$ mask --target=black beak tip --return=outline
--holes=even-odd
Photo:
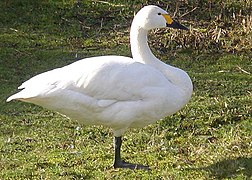
[[[189,31],[189,28],[186,27],[182,25],[183,27],[180,29],[184,30]]]
[[[171,28],[185,30],[189,31],[189,29],[183,25],[182,25],[176,21],[174,21],[170,24],[167,23],[166,26]]]

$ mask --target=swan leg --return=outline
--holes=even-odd
[[[122,142],[122,138],[120,137],[115,137],[114,142],[115,157],[114,162],[114,168],[125,168],[134,169],[132,170],[137,169],[150,170],[149,166],[145,166],[140,164],[134,164],[127,162],[123,161],[121,158],[121,154],[120,154]]]

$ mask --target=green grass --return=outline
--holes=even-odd
[[[186,49],[173,49],[169,52],[160,46],[159,42],[169,41],[169,32],[152,32],[151,45],[155,54],[167,63],[177,66],[187,71],[193,80],[194,92],[192,99],[185,108],[175,114],[142,129],[131,129],[125,134],[122,152],[124,158],[136,163],[149,164],[152,170],[148,172],[112,168],[113,156],[113,135],[109,128],[89,126],[80,126],[74,121],[61,116],[56,113],[31,104],[19,102],[5,103],[6,98],[16,92],[17,87],[24,81],[37,74],[54,68],[63,66],[82,58],[99,55],[113,54],[130,56],[129,41],[129,27],[134,11],[140,9],[142,1],[113,0],[108,3],[101,1],[84,1],[78,5],[75,1],[1,1],[0,24],[0,125],[0,179],[252,179],[252,127],[251,108],[252,100],[251,93],[252,87],[251,64],[252,52],[226,53],[217,52]],[[155,39],[155,35],[164,39]]]

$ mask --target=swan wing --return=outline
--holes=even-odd
[[[155,86],[164,86],[166,80],[161,73],[150,66],[138,62],[134,62],[131,58],[119,56],[103,56],[99,57],[96,57],[84,59],[71,64],[62,68],[58,68],[35,76],[22,84],[18,89],[24,89],[20,93],[21,98],[46,97],[55,92],[61,90],[71,90],[101,100],[100,105],[108,105],[117,100],[128,100],[141,99],[143,89]],[[15,99],[19,96],[13,96],[7,99],[10,100]]]
[[[139,108],[135,110],[140,111],[141,102],[145,100],[152,100],[156,101],[155,97],[158,95],[158,97],[162,96],[163,90],[167,85],[168,81],[161,72],[148,65],[133,61],[131,58],[119,56],[100,56],[81,60],[64,67],[52,70],[38,75],[25,82],[18,88],[23,90],[8,98],[7,101],[11,101],[13,99],[18,99],[22,101],[30,102],[50,109],[58,111],[64,114],[76,118],[83,116],[87,117],[89,113],[91,118],[96,118],[93,114],[100,112],[107,112],[110,114],[115,114],[120,111],[124,110],[127,115],[128,119],[135,106]],[[113,118],[108,115],[104,115],[101,119],[105,117]],[[154,106],[156,104],[147,103]],[[158,91],[162,88],[162,92]]]
[[[122,101],[137,100],[142,99],[147,95],[142,93],[149,88],[156,87],[162,87],[166,86],[168,82],[161,72],[152,67],[148,65],[133,61],[133,59],[125,57],[117,56],[108,56],[102,57],[102,61],[98,58],[90,59],[88,66],[89,68],[79,74],[74,78],[72,78],[76,80],[72,85],[71,89],[90,96],[103,101],[99,103],[103,105],[112,103],[115,101]],[[83,63],[83,68],[85,65],[85,61],[81,61],[80,63]],[[76,69],[74,66],[72,69]]]

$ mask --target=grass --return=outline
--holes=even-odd
[[[169,49],[170,31],[153,31],[151,45],[155,54],[166,62],[186,70],[191,76],[194,86],[194,93],[192,99],[186,107],[177,113],[142,129],[131,129],[124,135],[123,157],[137,163],[147,164],[151,166],[152,170],[148,172],[119,169],[113,169],[112,165],[113,157],[113,136],[109,128],[88,126],[83,126],[56,113],[31,104],[19,102],[5,103],[6,98],[13,93],[22,82],[39,73],[68,64],[82,58],[99,55],[114,54],[130,56],[129,44],[128,39],[130,22],[135,10],[139,9],[143,1],[116,0],[107,2],[94,0],[77,3],[73,1],[0,1],[2,9],[0,13],[1,20],[0,31],[0,93],[0,179],[252,179],[252,144],[251,91],[252,87],[251,66],[252,53],[246,50],[235,53],[226,51],[224,46],[222,50],[215,51],[211,49],[202,51],[198,48],[188,44],[189,48]],[[177,37],[186,35],[180,32]],[[190,15],[188,22],[193,21]],[[164,37],[156,40],[155,37]]]

